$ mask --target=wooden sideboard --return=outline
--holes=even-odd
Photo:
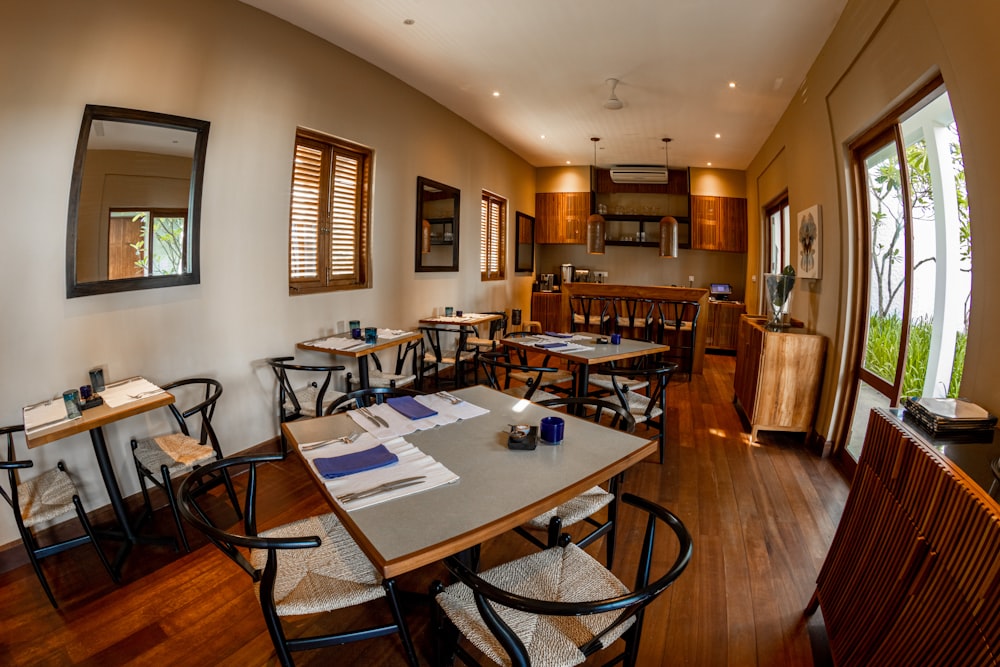
[[[812,428],[824,368],[826,340],[822,335],[805,333],[802,329],[789,329],[778,332],[767,331],[764,326],[766,318],[743,315],[740,319],[737,343],[737,354],[734,384],[734,402],[743,412],[751,426],[751,442],[755,441],[759,430],[807,432]]]
[[[543,331],[557,331],[561,330],[561,314],[562,298],[560,292],[536,292],[532,294],[531,307],[531,315],[530,319],[540,323]]]
[[[898,411],[876,409],[872,412],[850,493],[806,614],[821,606],[834,662],[840,667],[879,665],[938,665],[952,667],[994,665],[1000,663],[1000,506],[985,490],[917,429],[899,420]],[[947,448],[991,447],[995,445],[951,444]]]

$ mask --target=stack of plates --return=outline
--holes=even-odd
[[[966,437],[977,440],[983,436],[992,436],[992,431],[996,426],[998,418],[976,404],[960,398],[907,397],[904,401],[904,407],[908,416],[926,431],[936,437]]]

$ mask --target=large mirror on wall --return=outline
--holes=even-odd
[[[68,212],[66,272],[68,297],[193,284],[200,282],[199,257],[200,206],[209,122],[153,112],[94,105],[85,106],[73,170]]]
[[[415,268],[416,272],[459,271],[459,227],[460,191],[456,188],[422,177],[417,177],[417,184]]]
[[[535,218],[517,210],[515,218],[515,272],[534,272],[534,228]]]

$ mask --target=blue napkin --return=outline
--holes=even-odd
[[[398,457],[383,445],[380,444],[372,448],[362,451],[334,457],[318,458],[314,460],[317,471],[326,479],[332,479],[360,472],[390,465],[398,461]]]
[[[554,342],[550,343],[540,343],[536,344],[536,347],[547,349],[555,348],[560,347],[567,346],[567,343],[561,342]]]
[[[420,419],[432,416],[439,413],[418,402],[411,396],[400,396],[387,399],[387,402],[393,409],[412,420]]]
[[[544,333],[550,337],[563,338],[572,338],[575,334],[570,333],[546,332]]]

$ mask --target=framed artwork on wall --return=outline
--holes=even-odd
[[[819,205],[815,205],[797,214],[797,277],[808,279],[821,279],[821,258],[822,254],[821,241],[821,209]]]

